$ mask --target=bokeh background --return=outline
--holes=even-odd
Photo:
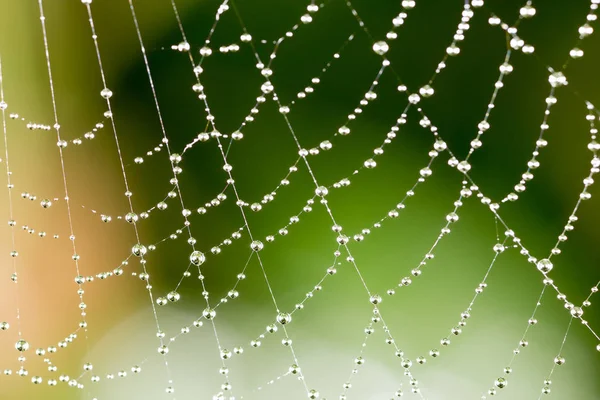
[[[34,348],[55,345],[75,330],[80,319],[65,203],[61,200],[42,210],[41,198],[64,198],[55,131],[28,131],[25,122],[54,123],[37,1],[0,0],[0,47],[7,112],[18,113],[27,121],[7,121],[16,229],[18,286],[11,282],[10,229],[3,229],[0,319],[11,323],[11,328],[0,333],[0,369],[13,369],[13,376],[0,376],[0,399],[164,399],[167,381],[145,284],[130,274],[142,272],[138,260],[130,260],[123,276],[84,284],[89,329],[52,358],[58,372],[50,372]],[[456,324],[491,262],[497,234],[493,217],[476,198],[466,199],[450,235],[443,239],[421,277],[389,298],[384,292],[415,268],[436,239],[461,185],[461,176],[447,165],[445,153],[433,165],[433,174],[407,202],[407,209],[350,249],[371,291],[385,296],[381,309],[399,347],[411,358],[428,353]],[[536,47],[535,55],[513,54],[514,72],[505,79],[480,150],[472,157],[472,176],[487,196],[498,202],[517,183],[535,146],[549,89],[547,65],[560,69],[577,39],[577,28],[586,20],[588,1],[536,3],[537,15],[519,25],[519,35]],[[350,34],[357,34],[306,99],[294,106],[289,116],[300,142],[309,148],[330,137],[359,103],[380,67],[380,60],[343,1],[331,0],[277,52],[272,80],[283,103],[289,103],[329,61]],[[538,158],[541,166],[517,203],[503,205],[499,213],[536,257],[547,256],[575,204],[590,166],[589,133],[584,99],[599,104],[600,40],[593,35],[581,44],[586,56],[568,65],[568,88],[559,88],[545,137],[549,144]],[[541,275],[513,248],[500,255],[466,326],[439,358],[412,368],[427,399],[481,398],[508,365],[542,289]],[[154,207],[171,188],[169,160],[164,149],[150,157],[144,155],[160,143],[162,135],[127,1],[95,0],[92,5],[105,71],[113,96],[114,115],[136,211]],[[82,275],[91,276],[115,269],[128,255],[135,239],[132,227],[116,217],[128,209],[113,135],[107,123],[93,141],[65,148],[65,162]],[[308,384],[330,400],[338,397],[359,353],[373,310],[354,268],[343,261],[288,328]],[[473,18],[459,57],[452,58],[434,86],[436,92],[422,107],[456,155],[464,158],[486,109],[507,47],[504,32],[486,23],[491,11],[508,21],[516,20],[521,1],[489,1]],[[305,399],[302,383],[288,376],[269,386],[267,382],[285,373],[293,361],[279,331],[256,350],[248,345],[276,316],[259,264],[253,259],[239,288],[240,297],[219,309],[216,324],[223,347],[243,346],[246,351],[229,362],[235,398]],[[80,137],[104,117],[105,101],[85,7],[78,1],[46,1],[45,10],[59,118],[64,139]],[[196,82],[186,55],[170,49],[182,40],[169,0],[135,1],[135,5],[172,150],[179,151],[206,128],[206,112],[191,87]],[[327,198],[345,232],[354,233],[380,219],[402,199],[426,164],[433,141],[414,111],[374,169],[359,173],[348,188],[333,191]],[[319,204],[260,254],[280,309],[290,310],[312,289],[332,262],[336,244],[329,217]],[[217,47],[238,41],[242,32],[232,10],[225,13],[212,39],[214,54],[205,60],[202,79],[219,131],[228,134],[236,130],[255,102],[262,80],[250,47],[243,45],[238,53],[220,54]],[[297,148],[274,102],[268,100],[228,156],[241,198],[254,203],[273,190],[297,158]],[[460,1],[422,0],[410,13],[387,57],[412,92],[427,82],[451,41],[463,7]],[[387,70],[379,81],[378,97],[351,125],[352,135],[337,142],[331,152],[309,159],[320,182],[328,185],[350,174],[372,155],[407,104],[406,95],[396,92],[397,79]],[[548,291],[537,314],[539,323],[526,335],[530,345],[517,357],[502,396],[513,399],[537,399],[571,318],[554,292]],[[190,218],[193,235],[208,258],[202,269],[213,300],[229,291],[250,254],[248,234],[215,256],[209,250],[243,224],[231,189],[222,205]],[[591,200],[584,203],[550,275],[572,302],[580,305],[600,278],[597,242],[600,218],[594,186]],[[220,362],[212,330],[208,324],[173,342],[168,358],[178,399],[210,399],[224,381],[217,372]],[[575,320],[562,353],[568,362],[554,372],[551,397],[559,399],[600,399],[600,355],[591,332]],[[390,399],[403,382],[405,396],[414,396],[380,325],[363,353],[366,363],[354,377],[349,399]],[[194,146],[182,159],[180,181],[186,206],[193,210],[211,200],[224,188],[226,177],[214,140]],[[262,57],[267,58],[273,44],[303,15],[307,2],[235,1]],[[254,236],[263,239],[288,223],[315,191],[305,167],[301,165],[264,211],[247,214]],[[188,265],[189,247],[181,236],[161,244],[147,258],[155,295],[164,295],[174,288]],[[168,339],[199,316],[205,307],[196,273],[178,288],[182,300],[157,309],[160,324]],[[219,2],[180,0],[176,1],[195,56],[212,26]],[[383,39],[401,8],[399,1],[353,1],[374,38]],[[183,225],[178,199],[139,224],[143,244],[157,243]],[[103,381],[94,385],[83,375],[84,390],[31,384],[30,376],[79,378],[84,362],[91,362]],[[29,377],[17,377],[17,306],[23,335],[31,344],[25,364]],[[592,327],[600,327],[600,312],[593,296],[584,316]],[[105,374],[128,370],[129,377],[106,381]],[[4,218],[8,218],[8,195],[1,197]],[[142,364],[142,373],[131,377],[130,367]],[[114,216],[110,224],[100,222],[100,213]],[[35,201],[20,198],[22,191],[37,196]],[[142,166],[132,162],[137,155],[146,157]]]

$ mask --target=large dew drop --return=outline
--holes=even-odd
[[[204,263],[206,259],[204,253],[203,253],[199,251],[194,251],[190,256],[190,262],[195,265],[198,266]]]

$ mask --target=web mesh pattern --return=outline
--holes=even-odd
[[[600,113],[593,103],[569,84],[569,67],[584,57],[585,44],[593,37],[599,0],[592,0],[582,20],[571,24],[577,36],[559,69],[548,66],[520,29],[538,16],[532,0],[518,6],[515,20],[504,20],[481,0],[452,5],[463,8],[444,52],[425,84],[410,88],[394,65],[393,49],[417,5],[415,0],[398,1],[396,13],[373,28],[352,1],[309,2],[285,33],[273,41],[257,39],[246,5],[227,0],[218,5],[204,43],[194,43],[176,0],[164,0],[177,26],[177,39],[170,49],[155,50],[184,59],[186,73],[195,78],[190,88],[200,108],[188,114],[203,125],[202,132],[187,140],[167,122],[160,81],[137,2],[127,0],[143,77],[157,124],[154,148],[134,155],[123,144],[127,129],[120,124],[110,77],[95,24],[93,0],[82,0],[92,41],[96,76],[102,87],[99,94],[105,111],[85,134],[64,133],[55,73],[55,50],[48,27],[47,2],[38,0],[43,57],[53,117],[49,123],[34,122],[10,107],[11,93],[3,87],[11,78],[0,69],[0,108],[2,113],[11,263],[2,268],[15,285],[5,293],[14,309],[3,309],[0,335],[10,336],[7,360],[17,358],[18,365],[5,368],[5,379],[24,379],[51,392],[54,386],[66,387],[73,398],[118,398],[130,381],[145,382],[139,394],[145,398],[188,398],[189,394],[216,399],[289,398],[330,399],[415,397],[423,399],[507,396],[522,399],[512,384],[522,370],[513,367],[527,351],[544,305],[553,296],[560,302],[546,306],[567,322],[556,341],[544,343],[544,380],[519,383],[531,387],[540,399],[554,391],[573,327],[581,325],[590,339],[600,343],[596,328],[587,319],[599,282],[586,295],[566,293],[560,280],[552,278],[556,268],[573,268],[557,260],[592,197],[593,176],[600,171],[596,124]],[[521,200],[535,180],[549,142],[548,133],[553,109],[563,94],[579,110],[589,134],[579,156],[586,159],[587,170],[565,222],[552,245],[535,253],[503,211]],[[426,373],[437,361],[462,355],[455,349],[480,315],[499,313],[480,305],[503,258],[528,270],[528,307],[519,326],[506,331],[516,346],[500,361],[482,354],[482,363],[497,370],[486,382],[477,382],[478,393],[444,392],[445,378]],[[519,58],[529,58],[547,74],[546,92],[539,130],[530,157],[510,192],[490,195],[478,177],[475,159],[489,136],[500,135],[490,125]],[[20,253],[21,230],[44,240],[67,243],[81,321],[56,343],[33,343],[22,325],[20,288],[34,283],[19,278],[26,263]],[[403,303],[425,308],[427,291],[412,287],[440,272],[445,242],[452,241],[468,209],[476,209],[476,218],[487,218],[494,232],[483,269],[480,264],[474,293],[460,297],[462,312],[440,323],[451,324],[427,350],[412,345],[407,331],[429,330],[427,319],[403,318]],[[507,44],[482,117],[465,151],[456,149],[436,114],[428,112],[428,103],[439,97],[445,83],[437,84],[463,56],[463,46],[474,18],[486,19],[489,30],[502,32]],[[101,305],[88,309],[88,299],[98,295],[97,285],[106,293],[118,278],[145,287],[152,328],[140,328],[140,335],[152,330],[154,344],[144,341],[145,356],[115,370],[101,371],[98,350],[91,349],[96,328],[89,318]],[[339,67],[352,71],[343,58],[355,45],[377,61],[368,85],[360,89],[364,94],[335,129],[313,136],[303,135],[308,123],[294,118],[295,112],[328,87],[322,85]],[[372,179],[408,131],[417,131],[426,148],[400,180],[406,187],[390,208],[356,229],[347,210],[362,210],[361,204],[341,205],[336,195]],[[73,185],[66,153],[94,146],[100,137],[109,140],[127,205],[123,213],[103,212],[69,195]],[[311,28],[330,9],[352,16],[353,31],[343,33],[322,65],[315,67],[309,51],[302,59],[315,74],[296,92],[277,82],[279,54],[302,41],[302,32]],[[59,158],[60,195],[43,195],[20,186],[9,163],[23,154],[13,150],[13,132],[25,129],[54,136]],[[276,182],[252,200],[246,195],[248,172],[238,168],[239,150],[251,139],[264,114],[270,112],[277,121],[280,138],[255,145],[277,153],[282,139],[294,155]],[[235,58],[246,54],[249,84],[257,96],[249,102],[236,128],[226,132],[213,105],[211,59],[225,56]],[[428,186],[440,169],[446,178],[439,199],[446,209],[425,249],[404,248],[393,240],[403,220],[423,190],[432,199]],[[91,273],[78,251],[80,240],[93,233],[78,227],[77,220],[92,218],[95,224],[129,231],[126,257],[116,266]],[[319,263],[319,273],[296,271],[288,278],[299,283],[280,290],[281,267],[268,256],[270,248],[290,246],[310,218],[317,218],[314,249],[301,249],[308,264]],[[379,241],[390,255],[395,245],[416,255],[414,266],[385,269],[385,278],[372,278],[373,263],[360,247]],[[19,222],[29,216],[16,214],[14,203],[26,201],[40,206],[45,212],[63,212],[63,227],[53,232]],[[313,331],[325,335],[329,327],[352,332],[352,344],[341,338],[338,347],[349,347],[354,359],[334,353],[315,358]],[[361,116],[395,95],[395,117],[375,141],[361,124]],[[219,182],[220,192],[199,195],[193,181],[186,180],[187,160],[205,156],[203,150],[214,154],[201,173]],[[194,348],[194,343],[202,343],[201,362],[209,373],[198,373],[195,382],[178,378],[182,362],[176,356]],[[160,198],[137,202],[137,186],[145,168],[159,168]],[[335,152],[360,135],[368,135],[370,149],[357,158]],[[59,363],[74,345],[82,346],[83,360],[76,371],[65,371]],[[342,284],[332,294],[350,296],[346,310],[324,297],[336,279],[354,279],[355,285]],[[259,217],[279,205],[287,221],[278,225],[262,224]],[[211,236],[212,227],[202,221],[213,214],[236,222],[231,230],[225,221]],[[169,215],[158,240],[152,240],[147,221],[160,220]],[[184,322],[161,322],[186,303]],[[216,268],[225,269],[226,281],[212,287]],[[460,233],[454,247],[471,240],[474,234]],[[250,317],[228,317],[219,322],[230,308]],[[352,323],[336,321],[336,314],[351,313]],[[238,30],[219,36],[224,21]],[[361,379],[370,367],[375,368],[375,378]],[[586,346],[591,354],[600,351],[600,344]],[[248,166],[253,154],[247,154],[240,164]],[[151,164],[166,157],[169,166]],[[254,317],[251,306],[260,303],[260,311]],[[144,379],[145,367],[158,366]],[[284,197],[295,186],[301,188],[292,196]],[[230,252],[234,260],[217,261]],[[168,274],[164,283],[154,275]],[[176,251],[168,246],[184,241]],[[173,261],[165,274],[165,259]],[[123,341],[136,340],[134,332]],[[314,322],[303,315],[319,316]]]

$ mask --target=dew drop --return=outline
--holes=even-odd
[[[389,45],[384,41],[379,41],[373,44],[373,50],[376,54],[380,55],[383,55],[387,53],[389,50]]]

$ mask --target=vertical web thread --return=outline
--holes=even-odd
[[[151,90],[159,121],[164,143],[168,153],[172,168],[173,170],[174,164],[172,159],[172,155],[163,119],[155,88],[154,81],[151,72],[138,20],[132,0],[129,0],[130,9],[141,51]],[[173,179],[180,202],[187,232],[192,250],[196,251],[195,243],[190,226],[191,224],[188,219],[188,211],[185,206],[180,186],[175,173],[173,173]],[[208,318],[212,326],[214,337],[220,354],[223,350],[221,343],[213,317]],[[208,294],[204,296],[206,304],[206,315],[210,315],[211,310]],[[200,279],[204,294],[208,292],[204,280],[204,278]],[[224,371],[227,371],[225,360],[221,357],[221,362]],[[225,378],[229,380],[228,372],[225,373]],[[197,267],[201,276],[200,266]]]
[[[13,271],[13,278],[15,285],[15,294],[17,306],[16,309],[16,316],[19,340],[23,339],[21,327],[21,316],[19,292],[18,279],[18,275],[16,258],[18,254],[16,248],[15,229],[12,188],[13,186],[11,177],[12,173],[9,162],[9,155],[8,136],[6,120],[6,110],[8,106],[5,100],[4,93],[2,63],[2,59],[0,55],[0,108],[2,112],[2,121],[4,144],[6,169],[9,212],[9,221],[11,233],[11,238],[12,250],[11,254]]]
[[[56,132],[57,140],[57,144],[59,151],[61,170],[68,220],[70,235],[70,240],[72,244],[73,256],[77,277],[81,276],[79,264],[79,257],[76,250],[75,237],[68,188],[65,164],[63,154],[63,148],[66,142],[61,139],[59,122],[55,94],[50,57],[47,32],[43,4],[43,0],[38,0],[41,25],[42,29],[45,55],[51,96],[54,121],[54,128]],[[82,323],[85,335],[86,346],[89,351],[88,330],[86,318],[86,311],[81,311],[83,321]],[[78,295],[82,304],[84,304],[83,292],[81,283],[77,283],[79,288]]]
[[[130,212],[136,215],[132,203],[127,175],[122,155],[122,153],[111,104],[110,96],[104,96],[108,109],[111,126],[117,151]],[[101,80],[104,88],[108,88],[100,51],[91,8],[90,4],[85,4],[93,40],[99,68]],[[154,321],[158,332],[161,332],[161,329],[152,290],[150,283],[150,276],[147,271],[146,261],[142,252],[141,255],[141,265],[144,273],[148,277],[147,284],[147,288],[152,310]],[[163,359],[169,384],[173,383],[172,375],[167,358],[167,354],[163,354]],[[136,238],[137,244],[140,245],[140,236],[135,217],[132,222]],[[161,347],[165,346],[162,335],[158,335],[159,342]],[[167,390],[170,390],[168,386]]]

